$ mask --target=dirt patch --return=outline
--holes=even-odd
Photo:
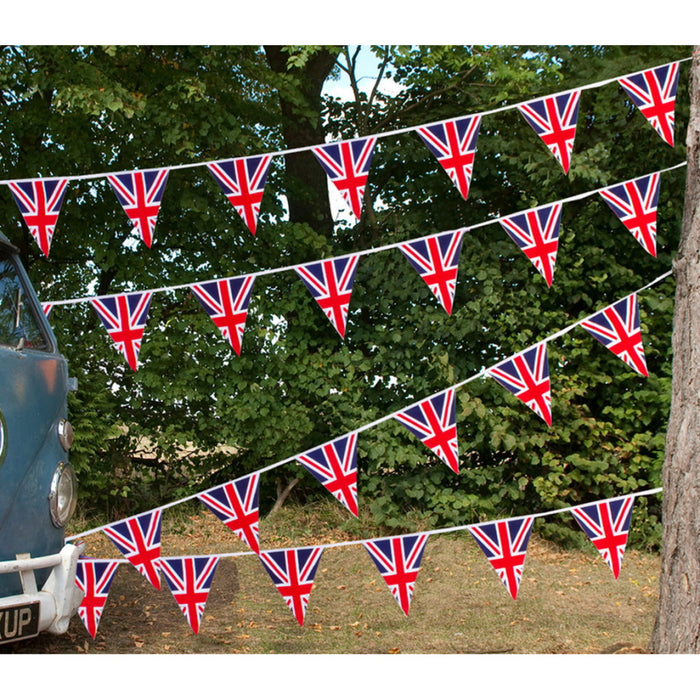
[[[78,617],[73,620],[67,634],[60,637],[46,635],[21,643],[0,647],[0,653],[97,654],[497,654],[646,653],[657,602],[659,557],[627,550],[618,581],[592,547],[590,552],[565,552],[533,536],[529,547],[518,599],[514,602],[469,534],[432,535],[426,547],[409,615],[405,617],[362,545],[328,548],[322,556],[303,627],[299,626],[255,555],[221,558],[197,636],[193,633],[163,580],[161,591],[154,589],[128,562],[119,566],[95,640],[91,639]],[[214,516],[192,516],[180,532],[163,532],[163,556],[246,551],[241,544]],[[347,532],[310,527],[314,516],[306,511],[294,521],[302,528],[292,532],[282,520],[260,537],[264,548],[349,540]],[[113,546],[100,534],[90,537],[88,551],[91,556],[117,557]]]

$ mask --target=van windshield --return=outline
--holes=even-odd
[[[41,324],[35,316],[32,306],[27,298],[17,269],[11,257],[5,251],[0,251],[0,344],[11,346],[18,349],[25,348],[36,350],[49,350],[49,344],[42,330]]]

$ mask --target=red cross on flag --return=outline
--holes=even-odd
[[[345,335],[347,317],[355,273],[360,256],[356,254],[308,264],[294,268],[297,273],[341,337]]]
[[[645,71],[619,79],[619,83],[641,112],[665,142],[672,146],[674,145],[675,102],[679,73],[679,66],[678,61],[667,65]]]
[[[568,93],[531,101],[524,105],[519,106],[519,110],[525,119],[540,137],[547,147],[559,162],[566,174],[569,170],[571,154],[573,150],[581,90],[575,90]]]
[[[171,592],[175,600],[188,621],[193,632],[198,634],[202,617],[219,560],[218,556],[196,556],[192,557],[166,558],[161,559],[161,569]]]
[[[8,186],[32,235],[43,254],[48,258],[51,244],[68,181],[67,179],[36,179],[38,180],[9,182]]]
[[[101,617],[108,598],[110,588],[119,563],[113,560],[81,560],[77,563],[75,584],[84,594],[78,610],[79,616],[91,637],[95,638]]]
[[[531,515],[523,518],[516,518],[469,526],[468,530],[495,570],[506,587],[511,597],[516,600],[523,571],[527,547],[534,519]]]
[[[138,292],[129,294],[124,294],[94,298],[91,302],[105,328],[119,350],[123,354],[132,370],[136,371],[145,326],[152,296],[151,292]]]
[[[395,418],[407,428],[416,436],[456,473],[460,472],[459,467],[456,423],[456,401],[454,389],[450,389],[434,397],[424,400],[418,404],[396,414]]]
[[[106,527],[102,530],[126,558],[156,589],[160,590],[160,563],[162,510],[158,509],[148,513],[123,520]]]
[[[610,567],[615,579],[619,577],[623,555],[626,547],[631,518],[634,496],[627,496],[588,505],[573,508],[571,512],[580,526],[603,557],[605,561]]]
[[[354,516],[358,517],[357,482],[357,434],[353,433],[305,453],[297,458],[300,463],[332,493]]]
[[[152,243],[154,230],[169,172],[167,168],[163,169],[136,171],[128,173],[109,175],[108,179],[119,201],[134,227],[134,233],[140,236],[146,245],[150,247]]]

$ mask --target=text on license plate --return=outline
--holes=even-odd
[[[38,635],[39,615],[39,602],[32,602],[8,607],[0,608],[0,644],[28,638]]]

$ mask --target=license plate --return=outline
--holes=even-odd
[[[16,641],[33,637],[38,635],[39,615],[39,602],[32,602],[14,606],[6,607],[0,607],[0,644]]]

